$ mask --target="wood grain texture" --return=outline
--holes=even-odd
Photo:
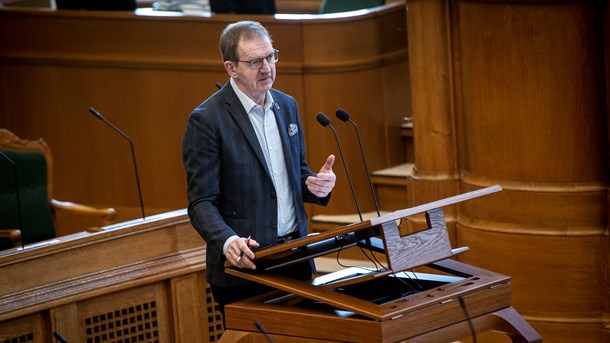
[[[342,298],[346,296],[340,293],[337,298],[322,295],[331,291],[327,289],[318,290],[307,283],[296,281],[277,282],[278,286],[292,284],[291,290],[282,289],[289,292],[296,290],[298,296],[285,297],[286,293],[275,291],[226,306],[226,319],[229,334],[226,339],[253,339],[256,343],[262,338],[258,335],[250,336],[253,321],[261,321],[269,334],[281,341],[307,342],[311,339],[328,342],[337,341],[362,342],[450,342],[471,334],[458,299],[463,298],[477,333],[495,329],[513,336],[519,342],[541,342],[540,336],[510,306],[510,283],[508,278],[491,272],[450,260],[444,260],[432,266],[455,275],[463,275],[466,279],[381,304],[365,303],[358,299],[345,302]],[[275,276],[267,274],[257,276],[253,273],[247,273],[249,279],[277,281]],[[337,311],[349,307],[363,316]],[[376,320],[367,312],[365,308],[382,315]],[[310,304],[307,299],[321,300],[325,305]],[[369,289],[373,294],[383,291],[379,289]]]
[[[104,227],[100,232],[84,232],[62,237],[48,244],[19,250],[4,251],[0,258],[0,337],[12,338],[31,334],[33,341],[40,342],[51,336],[52,331],[57,331],[70,341],[107,340],[119,330],[127,337],[134,337],[140,341],[148,337],[157,337],[162,341],[203,341],[209,339],[210,333],[207,327],[204,272],[205,268],[205,249],[203,241],[192,227],[183,210],[149,218],[146,222],[138,221]]]
[[[407,270],[440,260],[448,258],[452,256],[450,243],[442,209],[438,208],[426,212],[427,221],[428,225],[427,229],[402,237],[400,235],[399,229],[395,221],[390,221],[382,224],[383,239],[385,244],[386,255],[388,260],[388,268],[396,272]]]
[[[607,337],[608,243],[608,126],[606,77],[608,44],[604,32],[608,32],[607,2],[519,1],[407,1],[409,40],[411,88],[414,114],[415,164],[412,192],[415,201],[445,192],[459,193],[497,183],[504,189],[497,196],[460,203],[455,210],[456,246],[470,246],[470,251],[460,256],[460,260],[513,276],[514,306],[547,340],[554,342],[590,341],[601,342]],[[423,121],[426,128],[416,126]]]
[[[109,13],[90,11],[46,11],[7,9],[0,11],[0,103],[0,127],[9,128],[21,137],[36,139],[42,137],[53,147],[55,160],[55,182],[59,197],[87,204],[104,204],[116,207],[138,207],[138,196],[128,142],[87,112],[92,106],[133,139],[145,206],[155,213],[187,207],[186,182],[181,156],[181,145],[188,114],[216,90],[215,82],[225,83],[228,78],[220,60],[218,45],[219,34],[227,24],[245,18],[233,15],[162,17],[142,16],[131,13]],[[338,154],[332,135],[315,121],[316,112],[324,112],[333,117],[337,107],[344,107],[359,125],[372,170],[404,162],[405,150],[400,137],[401,118],[408,115],[408,83],[405,12],[404,2],[368,10],[358,15],[338,18],[319,16],[259,16],[255,18],[268,28],[280,53],[276,88],[294,96],[299,105],[306,137],[307,159],[314,171],[318,171],[330,153]],[[361,190],[363,209],[372,210],[373,204],[361,163],[361,159],[353,129],[346,125],[336,125],[346,148],[346,157],[354,172],[355,186]],[[342,166],[338,162],[335,171],[339,179],[329,208],[307,207],[310,213],[352,213],[351,196]]]

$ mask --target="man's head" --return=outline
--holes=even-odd
[[[220,49],[225,68],[230,76],[234,79],[239,88],[257,103],[263,103],[266,92],[272,87],[276,74],[275,63],[278,57],[278,52],[273,47],[271,38],[268,32],[261,24],[251,21],[243,21],[229,24],[220,36]]]

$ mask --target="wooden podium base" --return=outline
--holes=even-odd
[[[455,275],[461,275],[462,280],[449,282],[430,282],[425,290],[396,299],[382,300],[382,304],[369,306],[378,308],[379,312],[393,315],[374,318],[356,312],[368,313],[359,310],[355,304],[338,307],[329,304],[331,300],[312,300],[310,294],[305,297],[281,291],[271,292],[226,306],[225,311],[227,328],[221,342],[390,342],[452,342],[471,335],[492,330],[506,334],[515,342],[542,342],[541,336],[511,307],[511,293],[510,278],[452,260],[445,260],[428,265],[432,268]],[[364,296],[368,298],[372,294],[384,295],[388,293],[379,283],[370,284],[366,281],[358,284],[366,290]],[[413,280],[422,285],[428,282],[422,274]],[[263,326],[271,339],[267,338],[255,324],[257,322]],[[362,294],[353,295],[354,304],[360,302]],[[357,312],[342,309],[353,305]],[[288,285],[292,281],[285,280]]]
[[[490,330],[506,333],[514,342],[542,342],[541,336],[512,308],[510,277],[455,261],[451,257],[468,249],[466,247],[451,249],[442,207],[502,190],[498,185],[388,214],[326,232],[256,251],[257,270],[238,269],[226,264],[227,273],[277,289],[278,290],[225,306],[226,331],[220,342],[451,342],[464,337]],[[292,279],[275,272],[276,268],[337,251],[355,245],[360,245],[384,253],[388,267],[372,269],[353,267],[318,277],[310,282]],[[425,211],[428,229],[401,236],[396,220]],[[424,266],[441,273],[415,273],[413,269]]]
[[[492,330],[506,334],[514,343],[537,342],[542,342],[540,335],[511,307],[509,307],[498,311],[471,319],[474,330],[477,334]],[[266,343],[270,342],[283,343],[337,342],[346,342],[343,340],[323,340],[316,338],[300,337],[276,334],[268,334],[269,338],[260,332],[243,331],[230,329],[224,333],[219,342],[224,343],[234,342],[237,343]],[[463,321],[426,333],[411,337],[405,338],[400,342],[417,343],[433,343],[452,342],[471,335],[472,332],[467,321]],[[358,337],[354,337],[354,342],[362,341]],[[377,342],[385,342],[381,337]],[[354,332],[354,336],[358,336],[358,332]],[[253,324],[252,329],[257,329]],[[342,330],[340,327],[336,330]]]

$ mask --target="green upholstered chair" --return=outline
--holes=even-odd
[[[54,214],[58,211],[65,211],[80,215],[97,217],[103,225],[108,224],[116,217],[116,211],[111,208],[99,209],[83,205],[60,201],[53,199],[53,160],[50,148],[42,138],[34,141],[21,139],[6,129],[0,129],[0,151],[14,163],[14,167],[5,157],[0,156],[0,249],[5,249],[24,244],[29,244],[55,238],[55,219]],[[17,192],[15,176],[15,170],[17,175],[19,199],[17,203]],[[21,211],[19,212],[18,203]]]
[[[357,10],[370,8],[383,5],[385,4],[385,0],[353,0],[348,1],[344,0],[323,0],[319,12],[321,14],[328,13],[332,13],[352,11]]]

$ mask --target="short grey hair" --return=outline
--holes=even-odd
[[[270,34],[260,23],[253,21],[240,21],[228,25],[223,31],[220,37],[220,51],[223,61],[235,61],[239,60],[237,53],[237,47],[241,39],[248,39],[259,36],[267,37],[272,42]]]

